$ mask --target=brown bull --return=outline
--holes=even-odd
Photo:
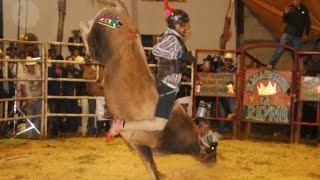
[[[147,62],[141,42],[139,33],[128,13],[126,8],[122,2],[118,1],[114,1],[110,6],[100,11],[91,27],[84,36],[85,43],[89,50],[91,58],[99,61],[105,66],[104,71],[104,94],[109,113],[113,116],[128,121],[137,121],[147,119],[153,119],[158,98],[155,81],[147,65]],[[168,122],[163,131],[135,131],[129,130],[120,132],[122,136],[125,140],[139,155],[153,179],[160,179],[161,174],[157,169],[156,165],[153,159],[152,151],[157,151],[167,153],[188,153],[198,157],[200,150],[200,146],[198,142],[198,127],[194,124],[181,105],[175,104]],[[114,16],[119,22],[115,28],[107,26],[98,22],[106,18],[112,19]]]

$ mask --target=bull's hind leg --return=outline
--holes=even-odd
[[[144,164],[147,170],[154,180],[158,180],[163,178],[165,176],[157,170],[157,167],[154,161],[152,152],[150,147],[146,146],[138,145],[132,145],[133,147],[138,153]]]

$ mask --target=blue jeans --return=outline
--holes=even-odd
[[[157,104],[155,114],[156,117],[160,117],[165,119],[169,119],[176,97],[176,93],[172,91],[174,91],[174,89],[161,82],[162,81],[158,82],[157,90],[159,94],[159,98]],[[166,94],[167,93],[169,94]]]
[[[235,112],[235,105],[234,98],[226,98],[224,97],[219,99],[219,107],[220,117],[225,118],[227,117],[227,115]],[[219,133],[223,135],[224,133],[225,122],[224,120],[220,120],[219,123]]]
[[[284,33],[281,38],[280,40],[280,44],[287,45],[292,44],[294,48],[299,49],[301,48],[301,37],[298,37],[294,36]],[[284,52],[285,48],[281,46],[280,46],[276,48],[275,52],[274,52],[270,61],[269,64],[273,66],[274,68],[277,63],[283,52]],[[294,54],[291,50],[290,52],[293,59],[294,59]]]

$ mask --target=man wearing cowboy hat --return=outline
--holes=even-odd
[[[235,107],[234,108],[235,101],[234,103],[234,98],[222,97],[220,98],[219,99],[220,113],[220,117],[226,118],[230,119],[234,117]],[[219,73],[235,73],[237,72],[237,68],[233,65],[233,55],[230,53],[226,53],[223,60],[223,66],[217,68],[216,72]],[[220,120],[219,123],[219,132],[222,136],[224,133],[224,124],[225,124],[224,120]],[[232,89],[233,90],[234,86]]]
[[[40,69],[36,67],[37,63],[35,59],[34,61],[31,56],[27,56],[25,64],[24,77],[24,79],[31,79],[33,80],[23,81],[20,83],[22,92],[21,94],[27,97],[37,97],[41,96],[41,83],[40,78],[41,80],[41,74]],[[40,115],[41,113],[41,100],[39,99],[30,99],[28,100],[27,101],[27,115]],[[40,127],[40,118],[33,118],[32,121],[33,123],[36,127],[38,130]],[[31,130],[28,135],[29,139],[33,137],[33,134]],[[38,79],[40,80],[35,80]]]
[[[74,68],[78,70],[78,74],[79,73],[77,78],[81,78],[82,77],[85,66],[86,66],[84,57],[80,56],[76,56],[78,57],[75,57],[74,61],[80,63],[78,64],[74,64]],[[89,94],[86,87],[87,87],[85,82],[79,82],[75,84],[76,91],[76,95],[79,96],[88,96]],[[82,117],[81,118],[81,127],[80,129],[82,136],[86,136],[88,131],[88,121],[89,117],[84,116]],[[89,103],[88,99],[82,98],[78,102],[81,107],[81,110],[82,114],[89,114]],[[92,121],[93,121],[92,117],[91,120]]]

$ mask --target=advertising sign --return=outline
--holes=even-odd
[[[236,79],[236,77],[234,73],[197,73],[197,77],[200,79],[196,80],[200,83],[199,88],[196,87],[195,95],[200,96],[216,96],[231,97],[235,96]]]
[[[291,98],[288,94],[291,86],[292,72],[290,71],[262,71],[258,69],[246,69],[245,75],[243,105],[243,119],[246,121],[254,121],[267,122],[287,124],[290,123],[291,102]]]
[[[299,98],[300,100],[309,101],[320,101],[320,78],[318,77],[304,76],[301,78],[300,85],[300,94]]]

